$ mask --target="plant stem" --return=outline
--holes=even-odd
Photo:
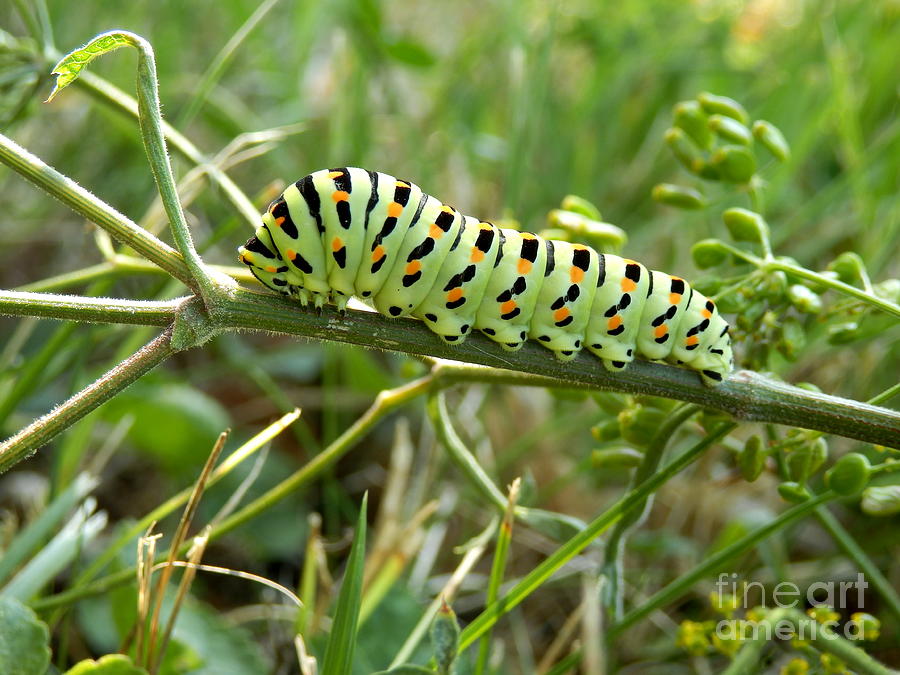
[[[737,426],[733,424],[722,424],[717,429],[663,468],[638,487],[626,494],[578,533],[572,537],[522,579],[500,599],[489,606],[465,628],[460,637],[460,652],[495,624],[498,619],[516,606],[535,590],[543,585],[553,574],[585,548],[594,540],[631,510],[643,504],[645,499],[667,481],[693,462],[709,447]]]
[[[0,133],[0,161],[52,196],[58,199],[70,208],[101,227],[122,243],[130,247],[171,275],[190,286],[193,280],[184,261],[180,254],[69,178],[61,174],[7,137]]]
[[[839,658],[856,672],[866,675],[889,675],[896,672],[886,667],[836,633],[830,628],[815,621],[794,608],[780,608],[770,611],[764,619],[752,626],[752,637],[746,641],[730,665],[723,671],[723,675],[750,675],[759,672],[760,655],[766,644],[774,639],[780,631],[789,627],[798,633],[802,632],[804,639],[808,639],[818,651],[829,653]]]
[[[0,444],[0,474],[32,453],[62,431],[117,394],[175,352],[170,343],[170,330],[168,329],[130,357],[116,366],[90,385],[47,414],[37,420]]]
[[[185,298],[169,301],[149,301],[50,294],[0,290],[0,315],[19,316],[27,316],[89,322],[133,324],[148,326],[166,326],[174,320],[178,306]]]
[[[221,307],[220,321],[223,327],[303,335],[307,337],[490,366],[520,373],[504,373],[505,381],[524,385],[598,389],[671,398],[726,412],[738,420],[776,423],[816,430],[892,447],[900,447],[900,411],[893,410],[801,389],[750,371],[737,371],[715,388],[704,386],[695,373],[680,368],[638,360],[623,371],[609,373],[592,355],[584,354],[565,364],[549,357],[545,348],[529,341],[513,358],[495,343],[480,335],[471,335],[463,346],[448,346],[416,321],[391,319],[372,312],[349,311],[343,316],[328,306],[318,313],[299,309],[294,302],[272,295],[236,289]],[[476,371],[466,371],[467,381]]]

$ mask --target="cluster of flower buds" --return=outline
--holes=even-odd
[[[751,124],[748,114],[742,105],[733,99],[708,93],[701,93],[696,99],[679,102],[673,109],[673,125],[665,133],[665,142],[679,162],[690,172],[701,179],[748,186],[755,178],[760,160],[757,156],[757,148],[762,148],[772,157],[783,163],[790,155],[790,149],[782,133],[771,123],[760,119]],[[707,205],[704,196],[696,189],[663,182],[653,189],[653,198],[659,202],[683,209],[698,209]]]
[[[615,253],[621,251],[627,242],[627,235],[624,230],[612,224],[603,222],[601,213],[594,204],[583,198],[573,195],[568,195],[562,201],[560,208],[549,212],[547,220],[547,228],[538,233],[541,237],[557,240],[582,242],[604,252]]]

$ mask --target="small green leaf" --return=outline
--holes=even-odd
[[[697,99],[704,111],[709,115],[717,114],[726,116],[736,120],[745,125],[749,123],[749,117],[746,111],[742,105],[733,99],[705,92],[698,95]]]
[[[652,197],[655,201],[675,207],[685,209],[700,209],[706,206],[706,202],[702,194],[694,189],[677,185],[665,183],[662,183],[655,186],[652,191]]]
[[[365,557],[367,498],[367,493],[363,498],[356,531],[339,595],[322,666],[322,675],[349,675],[352,670],[361,597],[363,574]]]
[[[147,671],[143,668],[138,667],[134,665],[130,657],[122,654],[109,654],[102,657],[98,660],[87,659],[80,662],[67,671],[64,675],[146,675]]]
[[[779,161],[784,161],[790,157],[790,148],[785,138],[779,129],[767,121],[759,120],[752,125],[752,132],[755,139]]]
[[[717,135],[726,141],[743,145],[750,145],[753,140],[753,136],[750,130],[742,123],[730,117],[722,115],[712,115],[709,119],[709,128]]]
[[[49,632],[47,625],[38,619],[36,615],[29,607],[10,597],[0,596],[0,673],[7,675],[44,675],[50,663]]]
[[[56,85],[45,102],[50,102],[60,91],[77,79],[83,69],[94,59],[105,54],[125,46],[136,46],[135,35],[122,31],[111,31],[97,36],[84,46],[71,52],[65,56],[55,65],[51,73],[57,76]]]

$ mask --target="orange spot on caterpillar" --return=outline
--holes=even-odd
[[[563,320],[567,318],[570,314],[569,308],[564,307],[557,310],[553,313],[554,320],[558,322]]]
[[[421,261],[415,260],[410,262],[406,265],[405,272],[406,275],[413,275],[421,270]]]
[[[245,257],[246,256],[242,254],[238,257],[239,262],[246,264],[250,264],[249,258]]]
[[[407,188],[411,187],[409,183],[399,180],[395,181],[395,186],[401,188]]]
[[[335,203],[338,203],[343,201],[347,201],[349,198],[349,194],[345,191],[337,190],[332,193],[332,198]]]
[[[670,293],[669,296],[669,300],[670,304],[675,305],[677,305],[680,301],[682,297],[682,294],[678,293]]]
[[[328,178],[330,179],[334,179],[340,177],[344,175],[344,171],[332,171],[328,173]]]
[[[622,323],[622,319],[620,315],[616,314],[616,315],[610,318],[607,323],[607,330],[614,330],[618,328]]]
[[[294,250],[290,249],[288,249],[284,252],[286,256],[289,261],[293,261],[296,258],[297,254]]]
[[[701,310],[701,316],[702,316],[707,319],[711,318],[712,314],[712,312],[706,309],[702,309],[704,310]]]
[[[440,227],[435,224],[432,224],[429,230],[429,237],[436,240],[441,238],[443,236],[444,232]]]
[[[378,245],[372,254],[372,261],[377,262],[382,259],[385,255],[385,251],[382,245]]]
[[[533,233],[527,232],[521,232],[520,234],[522,238],[527,240],[534,239],[535,239],[535,235]]]
[[[573,265],[570,269],[570,278],[573,283],[579,283],[583,280],[584,276],[584,270]]]
[[[509,300],[502,303],[500,307],[501,314],[507,314],[513,311],[518,306],[514,300]]]
[[[470,261],[476,263],[482,261],[484,257],[484,252],[477,248],[478,247],[473,247],[470,258]]]
[[[449,214],[453,214],[454,212],[453,208],[447,205],[443,205],[441,208],[441,211]]]
[[[480,230],[493,230],[492,226],[488,223],[482,222],[480,225]]]
[[[387,216],[395,218],[399,217],[402,212],[404,207],[400,204],[396,202],[391,202],[387,208]]]
[[[623,292],[631,292],[635,290],[637,286],[636,282],[624,276],[621,281],[621,288]]]
[[[275,272],[276,274],[276,267],[272,266],[268,266],[265,268],[266,272],[274,274]]]
[[[334,237],[334,238],[331,244],[332,250],[335,252],[341,249],[344,245],[342,239],[339,237]]]
[[[518,273],[523,275],[528,273],[532,268],[532,262],[524,258],[520,258],[517,267]]]
[[[688,347],[689,346],[695,345],[699,343],[699,338],[695,335],[694,335],[687,338],[685,343]]]
[[[448,292],[446,298],[448,302],[454,302],[460,299],[463,295],[463,289],[458,287],[453,289]]]
[[[655,338],[660,338],[666,335],[668,331],[668,328],[666,324],[661,325],[656,327],[654,333]]]
[[[285,220],[285,216],[280,216],[282,217],[275,218],[274,221],[276,225],[276,226],[281,227]]]

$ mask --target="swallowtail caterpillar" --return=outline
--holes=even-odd
[[[350,296],[358,297],[389,317],[414,316],[449,344],[460,344],[471,330],[478,330],[511,352],[519,349],[527,339],[537,340],[562,360],[572,359],[584,347],[596,355],[610,371],[623,370],[636,356],[682,365],[699,372],[705,384],[716,385],[732,370],[733,362],[728,327],[713,303],[678,277],[648,269],[639,263],[584,246],[499,227],[464,214],[423,192],[416,184],[386,174],[358,168],[317,170],[289,186],[268,208],[255,235],[239,248],[240,259],[265,286],[317,308],[330,301],[343,311]]]

